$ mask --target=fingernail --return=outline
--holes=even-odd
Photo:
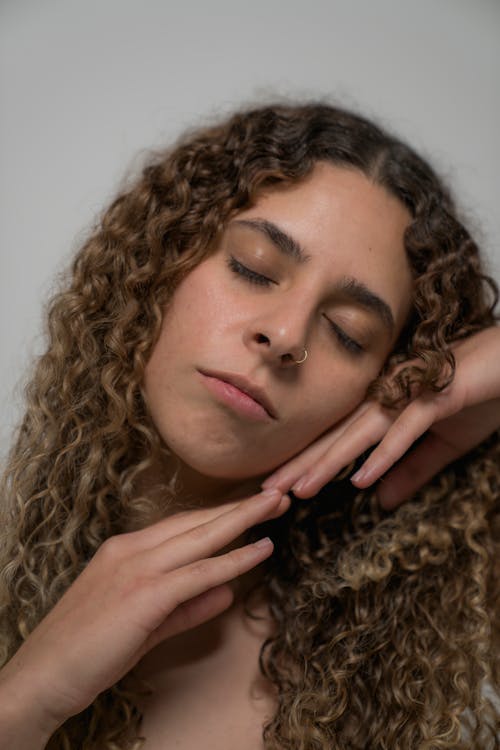
[[[355,474],[351,476],[350,480],[356,482],[361,482],[371,484],[374,480],[377,470],[377,466],[372,466],[368,467],[362,466]]]
[[[254,543],[254,546],[258,548],[265,548],[273,545],[273,543],[269,536],[261,539]]]
[[[305,488],[308,483],[309,479],[308,477],[304,477],[300,479],[291,487],[291,492],[299,491],[299,492]]]
[[[362,467],[360,470],[359,470],[353,475],[350,477],[351,482],[357,482],[362,481],[365,476],[366,472]]]

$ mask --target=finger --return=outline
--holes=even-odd
[[[218,556],[196,561],[169,572],[164,576],[159,577],[156,585],[151,587],[150,591],[154,597],[164,597],[164,604],[167,613],[172,611],[180,605],[189,600],[216,586],[227,583],[250,570],[270,556],[273,550],[273,543],[268,537]]]
[[[303,498],[310,497],[318,492],[325,484],[333,479],[343,468],[351,463],[369,448],[380,440],[386,433],[393,418],[386,412],[382,410],[373,410],[366,413],[354,423],[350,427],[344,434],[299,481],[292,486],[293,493]]]
[[[336,443],[353,423],[357,421],[368,409],[372,409],[374,405],[372,402],[363,402],[349,417],[344,420],[335,428],[331,428],[327,433],[320,437],[268,477],[261,485],[264,489],[277,487],[284,492],[289,491],[292,486],[300,478],[324,455],[331,445]]]
[[[159,527],[158,534],[158,544],[194,527],[215,519],[237,508],[243,503],[251,504],[256,499],[268,491],[267,489],[254,495],[235,501],[227,502],[220,505],[209,508],[197,509],[190,511],[183,511],[158,522],[164,525],[163,529]],[[290,506],[290,498],[282,493],[281,501],[275,508],[271,510],[267,518],[270,519],[278,517],[284,513]],[[270,492],[279,488],[268,488]]]
[[[258,497],[263,493],[259,493],[251,497],[229,502],[216,506],[176,512],[145,528],[137,531],[121,534],[120,537],[126,542],[128,554],[141,551],[146,548],[152,548],[194,527],[205,523],[237,508],[241,503],[252,502],[254,497]],[[269,518],[278,517],[289,507],[289,503],[283,494],[282,502],[270,513]]]
[[[254,525],[263,521],[281,502],[282,496],[280,490],[270,490],[240,504],[235,508],[212,519],[203,524],[197,525],[158,545],[147,553],[147,563],[152,571],[165,570],[173,570],[214,554],[234,540]]]
[[[229,607],[235,598],[233,592],[229,584],[222,584],[200,594],[192,599],[181,604],[168,616],[164,623],[153,632],[145,645],[144,654],[162,641],[193,628],[215,617]]]
[[[352,484],[360,488],[364,488],[369,486],[399,460],[411,446],[433,423],[435,419],[435,406],[432,401],[417,399],[408,405],[396,419],[378,445],[373,451],[356,474],[351,477]]]
[[[397,466],[390,471],[381,481],[377,487],[376,494],[381,506],[387,510],[392,510],[408,499],[447,465],[459,457],[458,451],[435,435],[430,433],[419,445],[408,453]]]
[[[328,448],[329,440],[326,438],[315,443],[304,450],[297,456],[288,462],[270,477],[269,477],[260,485],[265,489],[276,488],[283,492],[288,492],[292,487],[308,470],[317,461],[324,455]]]

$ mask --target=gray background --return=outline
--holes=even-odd
[[[54,287],[55,274],[64,268],[96,214],[113,195],[120,179],[144,149],[166,144],[186,127],[232,110],[236,105],[264,101],[283,96],[328,96],[372,116],[412,143],[447,176],[488,254],[490,271],[500,280],[499,151],[500,107],[500,0],[252,0],[185,0],[181,2],[147,0],[0,0],[0,326],[1,348],[0,377],[0,457],[6,450],[12,426],[22,413],[21,388],[26,367],[43,350],[42,305]]]

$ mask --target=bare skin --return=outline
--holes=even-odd
[[[1,716],[8,749],[30,747],[18,739],[24,732],[25,716],[31,716],[39,734],[32,747],[43,747],[43,737],[91,703],[99,693],[115,683],[157,645],[228,610],[234,598],[229,583],[256,567],[272,553],[272,544],[240,546],[245,530],[287,509],[289,501],[279,490],[269,497],[241,495],[253,480],[255,492],[262,478],[351,411],[361,399],[370,380],[377,374],[407,316],[411,276],[401,242],[409,215],[397,201],[358,172],[320,164],[304,183],[264,195],[252,208],[239,214],[240,221],[269,220],[300,242],[310,259],[301,265],[284,256],[266,234],[249,223],[233,225],[220,246],[182,281],[175,293],[145,373],[145,395],[156,429],[183,466],[181,477],[188,496],[198,495],[206,508],[177,514],[145,528],[106,541],[80,576],[0,673],[0,695],[11,707]],[[198,368],[235,371],[265,389],[276,410],[275,418],[250,419],[213,395],[204,382]],[[390,331],[374,309],[365,307],[346,292],[345,281],[355,276],[391,309],[394,325]],[[273,276],[272,282],[251,284],[227,265],[231,258],[255,267],[254,273]],[[294,364],[306,347],[310,355],[301,370]],[[345,344],[347,334],[363,342],[355,349]],[[233,543],[238,547],[216,555]]]
[[[250,574],[272,553],[272,544],[242,546],[243,535],[251,526],[286,512],[290,500],[282,494],[306,475],[319,486],[337,473],[347,453],[359,451],[387,433],[389,446],[398,429],[362,399],[368,385],[381,369],[407,317],[412,281],[404,254],[402,237],[409,215],[397,201],[357,172],[322,165],[303,183],[283,191],[272,191],[238,217],[248,223],[232,226],[217,249],[182,281],[147,368],[145,386],[149,409],[159,433],[176,455],[187,496],[198,497],[206,504],[203,509],[178,513],[143,529],[108,539],[65,595],[0,672],[0,750],[40,750],[58,726],[90,704],[98,694],[135,667],[152,683],[156,694],[144,707],[147,750],[166,750],[168,737],[175,747],[258,750],[263,722],[273,711],[273,692],[258,679],[257,660],[260,646],[273,625],[267,617],[253,631],[242,615],[236,580],[245,588]],[[427,421],[438,425],[484,400],[497,405],[496,371],[498,335],[471,337],[479,350],[460,360],[467,384],[467,398],[440,399],[449,406],[440,411],[422,403],[402,419],[412,437]],[[238,372],[265,389],[278,414],[274,419],[249,421],[212,395],[200,377],[198,367]],[[302,245],[310,257],[302,266],[284,258],[254,222],[272,221]],[[391,308],[394,325],[389,333],[380,316],[346,296],[342,279],[354,277]],[[271,282],[266,286],[250,282],[227,267],[231,256]],[[265,477],[279,485],[273,496],[252,495]],[[489,350],[493,369],[468,367]],[[387,469],[397,457],[393,442],[382,463]],[[345,344],[345,333],[362,344],[359,350]],[[375,474],[357,481],[359,486],[368,486]],[[231,719],[244,733],[231,734]],[[476,375],[486,386],[470,387]],[[306,348],[308,361],[295,365]],[[301,497],[312,494],[308,484]],[[251,697],[254,686],[261,698]],[[154,486],[155,476],[145,477]]]
[[[368,487],[384,476],[376,491],[380,502],[385,509],[394,509],[450,463],[464,455],[500,427],[500,327],[494,326],[460,341],[452,347],[456,361],[456,372],[452,383],[439,393],[425,391],[400,410],[387,410],[374,401],[365,401],[343,421],[328,431],[298,456],[285,463],[262,483],[263,487],[278,487],[284,492],[291,490],[300,498],[311,497],[343,468],[372,446],[379,443],[351,480],[359,489]],[[426,432],[425,438],[415,448],[411,449],[414,442]]]
[[[209,750],[218,750],[237,747],[243,750],[259,750],[262,746],[262,730],[264,723],[274,715],[277,705],[277,697],[272,686],[259,671],[258,658],[263,641],[272,633],[273,625],[263,601],[251,609],[262,619],[252,620],[245,616],[240,600],[236,600],[230,608],[212,620],[161,644],[144,658],[136,671],[153,689],[152,695],[142,703],[143,716],[142,734],[146,739],[143,750],[164,750],[171,747],[180,750],[192,750],[199,747]]]
[[[129,672],[142,657],[159,643],[216,616],[231,604],[233,595],[228,582],[252,569],[272,553],[272,543],[246,545],[217,556],[212,556],[239,537],[246,529],[268,518],[277,517],[289,507],[289,499],[276,490],[223,506],[176,514],[142,530],[110,538],[102,546],[87,567],[54,608],[39,624],[0,673],[0,705],[4,706],[0,721],[1,750],[34,750],[44,747],[48,737],[68,718],[84,709],[103,691]],[[24,728],[28,714],[31,718],[29,739]]]
[[[400,413],[389,412],[374,402],[365,402],[336,428],[328,432],[266,480],[263,487],[275,486],[286,492],[292,487],[299,497],[311,497],[344,466],[375,442],[382,441],[365,467],[374,469],[373,474],[352,478],[358,486],[367,486],[393,465],[418,436],[427,430],[428,437],[397,466],[391,470],[379,488],[379,496],[385,508],[395,507],[447,464],[477,445],[500,426],[500,379],[498,369],[500,353],[500,328],[491,328],[461,342],[454,347],[457,360],[457,374],[452,384],[442,393],[423,394]],[[272,633],[272,625],[263,602],[259,611],[263,619],[256,623],[245,618],[236,600],[230,608],[213,620],[158,647],[142,661],[139,672],[154,688],[153,696],[142,704],[144,714],[143,733],[146,737],[145,750],[165,750],[169,747],[185,750],[200,747],[210,750],[238,747],[242,750],[262,749],[262,726],[275,713],[276,699],[272,687],[257,670],[258,654],[264,639]],[[309,485],[299,489],[299,478],[305,475],[309,466]],[[221,705],[226,719],[221,722]]]

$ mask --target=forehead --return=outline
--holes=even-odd
[[[336,285],[342,277],[355,279],[386,301],[392,310],[397,328],[401,327],[410,309],[412,285],[412,277],[404,246],[404,232],[411,219],[408,211],[398,199],[357,170],[319,163],[307,178],[295,184],[264,190],[252,207],[239,213],[233,222],[233,226],[238,222],[266,220],[276,225],[296,244],[306,258],[300,273],[318,276]],[[261,231],[258,243],[273,246],[272,237]],[[245,230],[252,233],[252,243],[256,240],[258,230],[249,227]]]

